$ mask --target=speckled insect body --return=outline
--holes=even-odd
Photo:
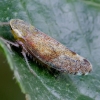
[[[22,47],[22,49],[24,57],[25,57],[25,54],[29,54],[30,56],[34,57],[44,64],[49,67],[51,67],[59,71],[63,72],[67,72],[69,73],[81,75],[84,74],[86,75],[87,74],[92,70],[92,66],[89,61],[72,51],[67,48],[62,44],[49,36],[40,31],[33,26],[24,22],[23,20],[17,19],[12,19],[11,21],[10,19],[10,24],[12,31],[12,33],[15,39],[17,44]]]

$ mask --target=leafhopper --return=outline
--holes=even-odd
[[[30,56],[36,59],[36,61],[40,62],[46,66],[54,69],[61,72],[67,72],[71,74],[83,75],[87,75],[92,70],[92,66],[90,62],[86,59],[83,57],[72,51],[62,44],[53,38],[42,32],[33,26],[29,24],[28,24],[22,20],[18,19],[11,19],[9,23],[8,24],[10,25],[12,32],[13,35],[15,39],[15,43],[5,40],[6,42],[19,48],[20,46],[22,49],[22,54],[24,57],[28,67],[30,70],[31,71],[34,73],[31,68],[27,60],[27,56],[26,55]]]

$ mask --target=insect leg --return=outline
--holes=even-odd
[[[32,68],[30,66],[28,62],[28,60],[26,56],[26,53],[23,48],[22,53],[22,54],[24,58],[29,69],[32,74],[36,76],[36,74]]]
[[[12,42],[5,39],[1,37],[0,38],[6,45],[7,43],[16,47],[19,47],[19,44],[15,42],[15,43]]]

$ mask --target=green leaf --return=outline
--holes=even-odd
[[[3,49],[6,56],[9,64],[11,68],[12,69],[21,89],[28,99],[29,100],[99,100],[100,96],[100,42],[100,12],[99,8],[100,7],[95,4],[100,4],[100,2],[89,0],[47,0],[0,0],[0,20],[1,22],[8,21],[14,18],[18,18],[30,23],[45,33],[49,35],[62,43],[72,50],[76,52],[82,56],[88,59],[89,59],[93,66],[93,70],[89,75],[85,76],[78,76],[70,75],[66,73],[60,74],[56,78],[48,72],[48,70],[43,69],[38,65],[31,61],[29,61],[30,64],[33,69],[36,73],[36,76],[30,73],[30,72],[22,56],[14,50],[7,47],[5,43],[0,39],[0,45]],[[0,27],[0,36],[7,39],[12,40],[13,40],[13,37],[10,31],[10,27],[6,27],[2,26],[4,27]]]

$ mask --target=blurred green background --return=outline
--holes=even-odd
[[[3,100],[25,100],[25,96],[21,91],[13,75],[13,73],[10,69],[6,59],[5,56],[4,57],[2,50],[0,53],[0,99]]]
[[[100,98],[100,1],[98,0],[48,0],[13,0],[0,0],[0,22],[8,22],[10,19],[17,18],[21,19],[33,25],[40,30],[54,38],[69,48],[82,56],[86,58],[91,62],[93,66],[93,70],[89,75],[85,76],[76,76],[65,73],[63,73],[59,74],[57,78],[50,74],[46,69],[42,69],[41,66],[31,61],[29,61],[30,65],[35,72],[36,72],[36,76],[32,75],[28,69],[26,64],[22,56],[16,50],[12,49],[10,50],[2,40],[0,38],[0,58],[0,62],[3,64],[7,65],[6,61],[7,62],[8,62],[10,69],[8,67],[5,67],[0,64],[0,76],[3,80],[0,80],[0,85],[4,89],[0,91],[7,91],[7,94],[1,93],[0,94],[0,100],[3,100],[4,96],[5,98],[4,100],[17,100],[23,100],[26,96],[28,100],[99,100]],[[15,40],[13,38],[9,27],[1,26],[0,29],[0,36],[11,41]],[[9,82],[11,86],[13,84],[19,88],[14,87],[10,86],[12,87],[9,92],[9,89],[5,90],[5,84],[8,88],[9,87],[8,82]],[[8,74],[4,74],[4,72],[8,73],[8,71],[12,72],[8,75]],[[16,91],[19,90],[19,92],[15,93],[11,91],[14,90]],[[10,74],[10,78],[9,80],[7,79]],[[23,91],[24,95],[20,92]],[[6,80],[3,84],[4,79]],[[2,72],[3,74],[5,76],[2,76]],[[4,56],[4,60],[2,59]],[[15,77],[15,79],[12,78]],[[9,70],[11,69],[12,71]],[[21,95],[23,96],[18,96]],[[21,98],[16,98],[19,97]]]

